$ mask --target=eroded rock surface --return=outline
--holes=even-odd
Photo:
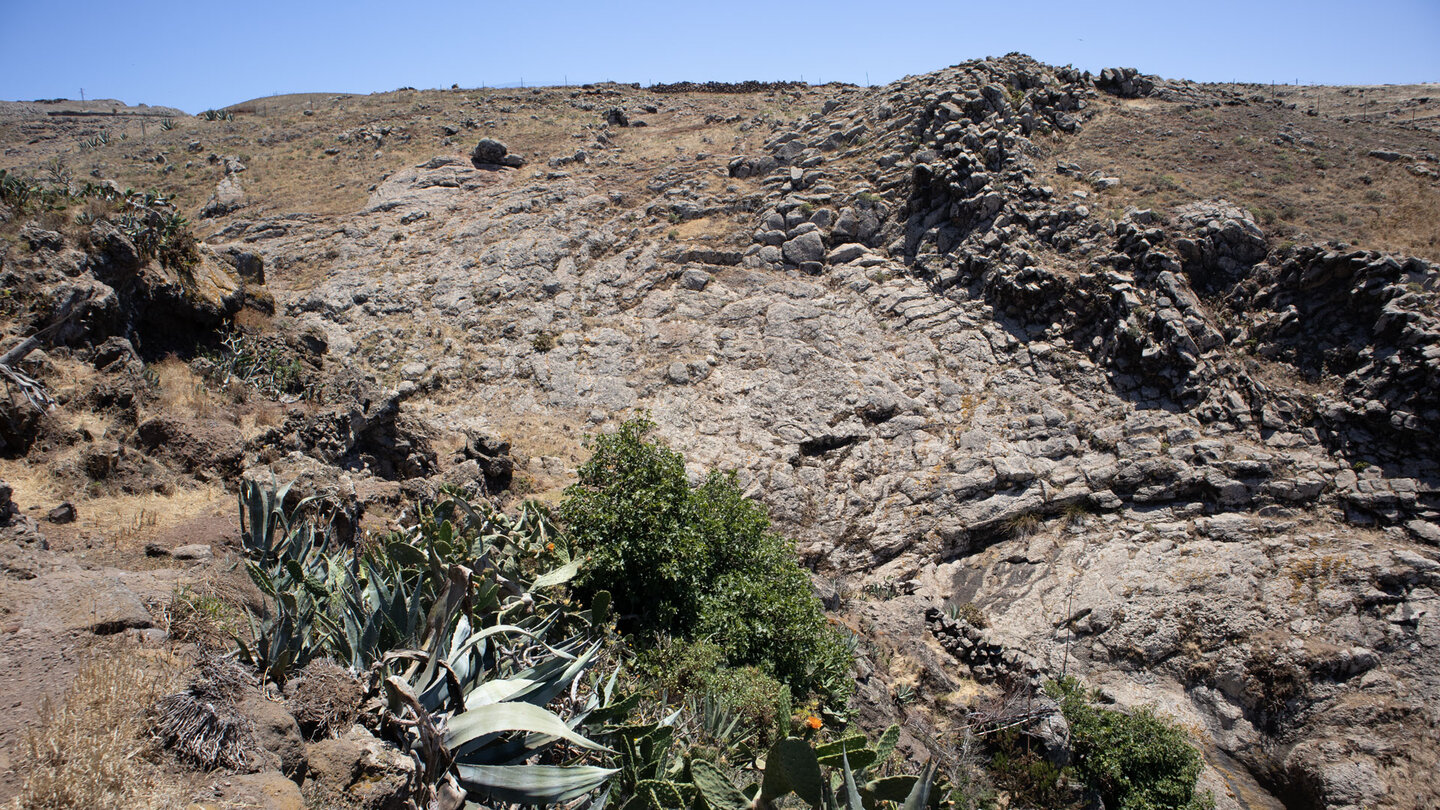
[[[222,255],[243,245],[272,277],[306,276],[275,295],[276,311],[316,346],[335,397],[291,411],[245,450],[247,476],[298,477],[362,504],[388,502],[442,483],[494,490],[519,477],[561,480],[580,437],[645,409],[697,468],[730,467],[792,537],[835,608],[918,663],[921,700],[981,689],[1028,688],[1064,673],[1083,675],[1124,707],[1153,702],[1192,728],[1221,806],[1422,806],[1435,795],[1440,703],[1440,580],[1440,366],[1439,267],[1422,259],[1330,244],[1281,245],[1250,212],[1221,197],[1107,215],[1091,199],[1120,180],[1046,159],[1052,144],[1083,131],[1102,98],[1196,105],[1249,103],[1235,93],[1116,69],[1097,76],[1016,56],[970,63],[873,89],[838,88],[817,113],[797,122],[745,121],[769,131],[760,151],[629,162],[619,118],[589,126],[543,167],[523,168],[504,144],[483,139],[470,154],[441,154],[384,176],[354,214],[229,218],[216,264],[253,278]],[[875,722],[907,717],[890,698],[896,676],[867,655],[858,672]],[[343,787],[356,745],[333,743],[311,759]],[[111,309],[97,304],[92,344],[119,335]],[[110,265],[129,266],[125,246],[102,234]],[[95,362],[124,367],[124,347],[105,343]],[[987,628],[947,615],[947,604],[979,612]],[[1078,185],[1064,194],[1044,180],[1052,169]],[[34,232],[35,251],[57,251],[49,236]],[[244,293],[213,284],[220,302]]]

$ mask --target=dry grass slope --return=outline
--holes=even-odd
[[[62,700],[46,704],[21,756],[30,773],[12,808],[32,810],[115,810],[183,808],[186,786],[161,768],[159,748],[149,736],[146,713],[156,700],[180,687],[185,663],[169,653],[139,650],[127,644],[93,658],[80,671]]]

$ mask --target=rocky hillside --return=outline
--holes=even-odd
[[[867,729],[903,721],[910,751],[957,732],[967,709],[1068,673],[1081,676],[1123,708],[1153,704],[1183,723],[1208,761],[1202,780],[1220,807],[1424,807],[1440,796],[1440,452],[1440,146],[1429,88],[1386,89],[1381,109],[1351,89],[1196,85],[1118,69],[1095,75],[1009,55],[874,87],[769,85],[468,90],[275,97],[202,118],[46,115],[33,105],[0,110],[1,166],[61,183],[161,189],[203,238],[193,260],[166,268],[115,227],[0,208],[3,351],[43,332],[34,349],[0,361],[57,402],[43,411],[12,380],[0,413],[6,576],[2,654],[32,684],[56,665],[39,634],[59,634],[65,651],[101,634],[165,626],[143,598],[173,581],[210,582],[224,566],[177,558],[224,553],[225,539],[195,526],[232,510],[226,489],[242,478],[300,480],[295,491],[339,494],[350,533],[382,528],[407,501],[445,484],[552,501],[585,456],[582,439],[644,410],[698,469],[732,468],[799,548],[834,616],[862,635],[856,707]],[[123,618],[60,616],[44,594],[99,583]],[[0,729],[13,752],[25,718]]]

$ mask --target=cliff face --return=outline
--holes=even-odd
[[[1255,91],[1172,82],[1121,70],[1093,76],[1011,55],[868,89],[751,87],[745,95],[610,88],[503,93],[414,104],[343,132],[334,160],[380,161],[388,143],[414,159],[384,175],[357,210],[294,212],[257,202],[216,216],[215,247],[262,261],[278,312],[273,327],[310,351],[332,401],[249,436],[245,473],[335,480],[375,507],[437,483],[498,486],[500,449],[475,450],[475,436],[499,436],[514,445],[515,475],[539,491],[567,483],[584,435],[648,409],[666,439],[703,466],[734,468],[793,538],[838,615],[864,635],[861,696],[869,719],[908,719],[912,729],[953,730],[966,693],[1025,689],[1063,672],[1083,675],[1123,705],[1155,703],[1187,724],[1212,765],[1205,778],[1222,806],[1419,807],[1436,794],[1440,556],[1440,265],[1365,244],[1435,255],[1435,208],[1403,227],[1380,226],[1409,200],[1435,200],[1433,132],[1366,128]],[[1255,195],[1288,183],[1314,184],[1314,206],[1341,205],[1335,185],[1357,183],[1395,204],[1335,226],[1350,244],[1318,242],[1304,213],[1268,217]],[[499,129],[520,169],[465,155],[473,129]],[[334,112],[322,105],[316,114],[253,120],[258,145]],[[284,173],[280,151],[251,146],[250,171]],[[1155,151],[1164,139],[1214,139],[1210,152]],[[945,614],[944,605],[972,605],[989,628]],[[1274,136],[1241,144],[1227,123]],[[915,685],[915,703],[892,699],[900,682]],[[796,122],[775,116],[796,106],[815,110]],[[444,443],[469,435],[465,450],[447,458]]]

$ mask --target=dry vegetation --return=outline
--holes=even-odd
[[[233,120],[208,121],[196,116],[175,117],[167,131],[155,120],[121,117],[39,121],[0,116],[0,142],[28,144],[23,165],[5,159],[0,166],[43,177],[45,162],[58,158],[79,178],[92,174],[113,179],[123,187],[153,188],[176,197],[181,211],[193,212],[205,203],[224,174],[223,162],[209,160],[211,155],[238,157],[248,167],[238,178],[251,201],[244,217],[297,213],[332,216],[362,207],[373,184],[397,170],[442,154],[464,155],[481,136],[500,139],[531,162],[526,171],[544,172],[547,159],[572,154],[592,142],[610,106],[633,103],[638,94],[626,87],[626,99],[602,85],[589,90],[573,88],[396,91],[367,96],[307,94],[270,97],[232,105]],[[758,127],[742,134],[738,125],[757,115],[793,120],[818,108],[825,90],[727,97],[739,119],[731,123],[706,123],[707,97],[678,94],[652,97],[658,113],[641,115],[647,124],[611,134],[630,165],[600,179],[608,190],[641,192],[651,170],[672,164],[677,157],[709,153],[718,169],[732,152],[757,149],[770,130]],[[82,149],[80,141],[103,132],[110,138],[107,144]],[[201,235],[218,230],[222,220],[198,222]]]
[[[1333,117],[1342,110],[1333,101],[1328,115],[1307,115],[1303,106],[1295,110],[1267,105],[1200,107],[1144,99],[1125,101],[1102,98],[1098,115],[1074,136],[1056,137],[1047,141],[1044,180],[1064,196],[1084,189],[1088,206],[1118,218],[1128,206],[1162,211],[1199,199],[1222,197],[1249,209],[1268,234],[1282,242],[1337,241],[1440,260],[1440,225],[1432,214],[1440,208],[1440,192],[1434,182],[1408,173],[1405,161],[1390,163],[1368,156],[1370,149],[1392,150],[1411,155],[1424,154],[1434,135],[1407,122]],[[1057,162],[1075,163],[1085,173],[1098,170],[1121,179],[1121,185],[1103,192],[1054,170]]]
[[[80,670],[62,700],[46,703],[21,755],[30,773],[13,807],[34,810],[89,808],[93,810],[184,807],[185,784],[181,775],[165,769],[159,748],[149,736],[146,712],[160,698],[181,686],[186,665],[172,654],[116,644],[113,649],[96,651],[96,655]]]

